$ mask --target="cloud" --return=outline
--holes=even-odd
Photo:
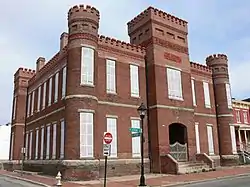
[[[101,15],[100,30],[100,34],[114,37],[122,40],[129,41],[127,33],[127,22],[150,5],[154,6],[165,11],[187,20],[189,23],[189,48],[192,60],[204,63],[205,57],[211,54],[221,52],[228,54],[230,58],[230,69],[233,95],[240,97],[246,96],[250,89],[241,83],[248,78],[248,70],[250,59],[250,55],[248,51],[250,42],[248,33],[250,20],[246,19],[250,14],[249,10],[250,2],[245,0],[238,2],[231,0],[223,0],[219,1],[213,0],[192,0],[188,1],[184,0],[169,0],[165,1],[157,0],[138,0],[134,1],[124,0],[107,0],[103,1],[97,0],[61,0],[60,2],[48,0],[39,1],[25,0],[21,1],[11,0],[2,0],[0,3],[0,21],[2,26],[0,30],[0,50],[1,66],[0,71],[1,75],[0,86],[5,90],[1,93],[0,118],[0,124],[10,121],[13,86],[13,75],[17,68],[21,66],[35,68],[35,61],[40,56],[44,56],[48,60],[56,53],[59,48],[59,37],[62,32],[67,30],[67,12],[70,7],[76,4],[89,4],[94,6],[100,10]]]

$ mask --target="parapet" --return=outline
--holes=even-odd
[[[146,50],[145,47],[139,46],[140,45],[135,45],[122,41],[112,38],[101,35],[100,37],[99,35],[99,40],[98,44],[101,45],[107,46],[113,48],[115,49],[113,50],[121,50],[127,52],[133,53],[144,56],[146,54]]]
[[[30,86],[32,84],[40,77],[56,65],[58,62],[59,61],[66,57],[67,53],[67,49],[68,49],[66,45],[65,47],[51,58],[39,71],[40,72],[35,75],[37,76],[33,76],[29,81]]]
[[[197,71],[202,72],[212,74],[212,69],[209,67],[205,65],[200,64],[195,62],[190,62],[190,65],[193,70],[199,70]]]
[[[223,54],[215,54],[208,56],[206,59],[206,63],[208,66],[212,66],[215,62],[220,62],[220,63],[222,62],[227,64],[228,59],[227,55]]]
[[[100,14],[98,10],[94,7],[92,7],[89,5],[84,6],[84,5],[80,4],[82,5],[76,5],[69,9],[68,14],[68,21],[70,22],[75,19],[81,18],[85,18],[92,19],[98,23],[100,18]]]
[[[27,78],[31,78],[35,75],[36,71],[31,69],[25,68],[20,67],[16,72],[14,75],[15,79],[20,78],[18,77]]]
[[[130,34],[142,25],[151,19],[161,22],[176,28],[182,31],[187,32],[187,24],[188,22],[182,19],[178,18],[163,11],[156,8],[154,8],[150,6],[129,22],[127,23],[128,27],[128,33]]]

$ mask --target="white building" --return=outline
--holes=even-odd
[[[9,124],[5,125],[0,125],[0,149],[1,147],[0,156],[0,160],[8,160],[9,158],[10,145],[10,141],[11,125]]]

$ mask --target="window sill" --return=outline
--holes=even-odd
[[[96,85],[83,83],[79,85],[85,87],[90,87],[94,88],[95,86]]]
[[[141,99],[139,98],[142,98],[138,95],[131,95],[131,98]]]
[[[92,157],[80,157],[80,160],[94,160],[96,158]]]
[[[107,94],[113,95],[117,95],[117,93],[115,92],[110,91],[106,91]]]
[[[108,156],[108,158],[113,159],[118,159],[118,156]]]
[[[132,156],[132,158],[136,159],[140,159],[142,157],[140,156]]]
[[[184,101],[184,99],[183,98],[179,98],[170,96],[167,97],[172,100]]]
[[[211,106],[205,106],[205,108],[210,109],[211,109]]]

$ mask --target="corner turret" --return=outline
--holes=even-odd
[[[81,39],[81,38],[93,40],[93,41],[98,42],[98,36],[99,22],[100,16],[99,11],[95,8],[88,5],[84,6],[85,5],[80,5],[78,6],[73,6],[68,12],[68,20],[69,36],[68,40]]]
[[[66,75],[67,79],[66,84],[65,111],[65,123],[67,124],[67,128],[76,130],[76,132],[81,129],[76,129],[77,124],[77,120],[72,121],[72,119],[75,119],[75,114],[79,109],[83,107],[83,103],[86,103],[83,98],[69,98],[66,96],[73,95],[79,95],[85,93],[95,96],[96,92],[95,82],[97,75],[97,71],[96,60],[98,55],[97,50],[99,38],[98,33],[100,16],[99,12],[96,8],[89,6],[79,5],[71,8],[68,12],[68,33],[67,56],[67,68]],[[79,148],[78,146],[80,140],[76,138],[72,131],[67,131],[65,135],[67,137],[65,140],[65,159],[78,159],[80,156]],[[85,63],[88,63],[88,68],[90,63],[93,68],[91,74],[92,79],[88,78],[83,78],[82,71],[87,71],[82,67],[86,67]],[[91,105],[91,107],[97,107],[97,103],[95,99]],[[73,148],[66,145],[75,145]],[[85,60],[87,55],[88,62]],[[88,105],[84,105],[85,109]]]
[[[233,118],[232,101],[230,85],[228,69],[228,57],[224,54],[216,54],[206,57],[206,63],[212,70],[213,83],[215,95],[215,99],[216,107],[217,118],[219,138],[219,143],[222,165],[232,164],[232,162],[237,163],[237,152],[236,143],[234,132],[235,134],[235,128],[233,125],[234,121]],[[231,134],[231,136],[227,135]]]
[[[223,54],[213,54],[215,55],[211,55],[206,58],[206,62],[207,66],[211,67],[213,73],[213,77],[216,84],[217,81],[223,81],[229,83],[228,63],[228,59],[227,55]],[[218,78],[220,79],[215,79]]]
[[[23,146],[23,139],[25,123],[26,113],[26,102],[27,94],[28,82],[35,74],[35,70],[24,68],[19,68],[14,75],[14,90],[13,97],[12,114],[12,118],[11,122],[12,126],[11,131],[11,137],[13,144],[13,148],[11,152],[10,159],[17,160],[21,159],[21,149]]]

